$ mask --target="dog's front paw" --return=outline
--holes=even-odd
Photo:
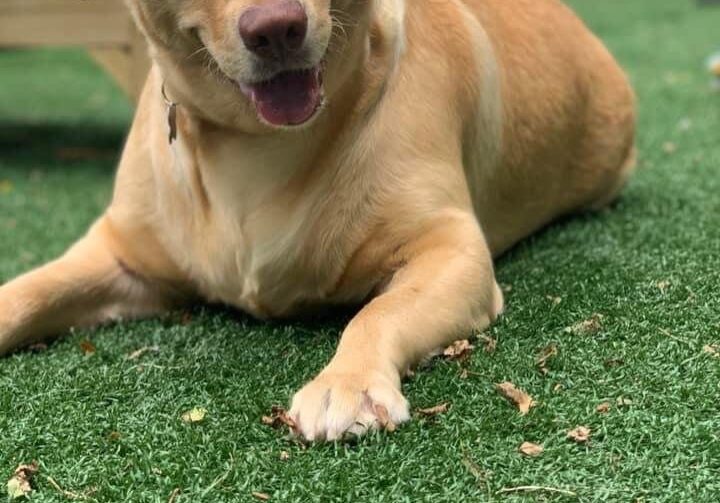
[[[407,421],[410,417],[408,403],[394,382],[389,378],[378,372],[362,373],[343,373],[328,369],[294,395],[290,415],[296,423],[296,432],[309,441],[332,441],[340,439],[346,434],[361,435],[369,430],[382,428],[392,430],[397,425]]]

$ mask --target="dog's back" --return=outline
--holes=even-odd
[[[503,251],[523,237],[565,213],[606,204],[616,196],[633,167],[635,112],[634,96],[625,74],[605,47],[566,6],[556,0],[461,0],[462,5],[476,17],[479,30],[484,30],[492,46],[500,89],[498,98],[501,102],[501,140],[494,170],[487,167],[488,150],[481,135],[471,147],[482,146],[468,155],[470,162],[467,167],[476,210],[495,254]],[[483,103],[483,93],[494,88],[482,80],[490,77],[487,73],[479,80],[479,101]],[[480,106],[478,122],[487,121],[488,114],[487,105]]]

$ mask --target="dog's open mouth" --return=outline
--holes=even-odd
[[[269,80],[251,84],[241,84],[241,90],[251,101],[255,107],[258,114],[264,121],[273,126],[294,126],[301,125],[309,121],[321,107],[323,102],[323,86],[321,65],[310,69],[287,71],[278,74]]]

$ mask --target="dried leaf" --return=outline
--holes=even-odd
[[[477,337],[484,342],[484,351],[491,354],[495,352],[497,347],[497,339],[482,334]]]
[[[169,503],[175,503],[175,502],[180,494],[181,493],[181,489],[179,488],[175,488],[170,495],[168,502]]]
[[[0,180],[0,194],[9,194],[13,189],[13,185],[10,181],[6,180]]]
[[[78,493],[64,489],[51,477],[46,477],[47,482],[58,492],[63,495],[66,499],[73,500],[87,500],[89,496],[97,491],[97,487],[92,487],[88,490],[83,493]]]
[[[449,409],[450,404],[446,402],[435,406],[430,408],[418,409],[417,413],[425,417],[434,417],[441,414],[446,413]]]
[[[60,148],[55,151],[55,157],[60,160],[65,161],[87,161],[103,159],[114,159],[117,154],[115,150],[107,149],[101,149],[93,147],[66,147]]]
[[[147,347],[143,347],[129,354],[127,357],[128,360],[136,360],[140,358],[148,352],[152,352],[156,353],[160,351],[160,348],[157,346],[151,346]]]
[[[470,458],[467,453],[463,455],[462,462],[468,471],[479,481],[486,481],[492,476],[493,472],[482,468],[474,461]]]
[[[196,407],[182,414],[181,418],[183,422],[191,424],[202,422],[205,418],[208,412],[207,409],[200,407]]]
[[[287,461],[290,459],[290,455],[289,452],[285,451],[281,451],[279,457],[281,461]]]
[[[446,348],[443,352],[444,357],[450,360],[463,360],[470,356],[475,348],[469,341],[468,339],[456,341],[451,345]]]
[[[32,480],[39,468],[37,461],[33,461],[30,465],[19,465],[14,472],[13,476],[8,481],[6,485],[8,495],[10,499],[17,499],[28,496],[32,491]]]
[[[609,412],[611,408],[611,406],[610,402],[602,402],[596,407],[596,411],[601,414],[605,414]]]
[[[533,457],[538,456],[544,452],[544,447],[541,445],[529,442],[523,442],[519,448],[519,452],[526,456]]]
[[[619,407],[632,405],[633,401],[630,399],[621,396],[616,399],[616,403]]]
[[[548,300],[554,305],[556,306],[562,303],[562,298],[558,296],[551,296],[550,295],[546,296],[547,301]]]
[[[620,358],[613,358],[615,359],[610,359],[605,361],[604,363],[605,367],[610,368],[622,366],[624,364],[624,360]]]
[[[569,439],[577,443],[585,443],[589,441],[591,434],[591,430],[584,426],[579,426],[574,429],[567,432],[567,436]]]
[[[706,345],[703,347],[703,351],[708,354],[716,358],[720,358],[720,345],[716,344],[712,344],[714,345]]]
[[[381,429],[382,429],[391,433],[396,430],[396,426],[390,417],[387,409],[385,406],[378,404],[374,404],[374,411]]]
[[[263,416],[261,420],[263,424],[277,429],[283,426],[288,427],[292,432],[296,432],[297,426],[294,420],[292,419],[284,408],[280,406],[273,406],[271,409],[271,414],[268,416]]]
[[[467,379],[471,376],[482,376],[483,374],[475,372],[470,371],[466,369],[462,369],[460,373],[460,378],[463,379]]]
[[[660,281],[656,283],[657,288],[659,289],[662,294],[666,293],[666,291],[670,288],[671,284],[669,281],[663,280],[665,281]]]
[[[535,404],[531,396],[519,389],[511,382],[504,382],[496,385],[496,390],[502,394],[507,399],[516,405],[522,415],[526,415]]]
[[[496,492],[496,494],[529,493],[540,493],[544,492],[560,494],[576,498],[578,493],[568,490],[554,487],[538,486],[519,486],[517,487],[509,487],[503,488]]]
[[[96,349],[95,345],[91,342],[87,340],[83,340],[80,344],[80,348],[84,355],[91,355],[95,353]]]
[[[693,122],[691,118],[686,117],[682,119],[681,119],[678,124],[678,129],[681,131],[685,132],[691,130],[693,126]]]
[[[597,333],[602,327],[601,323],[603,318],[604,317],[600,314],[595,313],[588,319],[575,324],[565,329],[565,333],[570,333],[576,335],[587,335]]]
[[[720,77],[720,53],[716,53],[711,56],[708,61],[708,69],[712,75],[717,76],[715,77]]]
[[[262,501],[266,501],[270,500],[270,496],[266,493],[258,492],[253,492],[251,493],[254,498]]]
[[[536,359],[536,363],[540,371],[543,375],[547,375],[549,372],[547,365],[548,361],[552,359],[558,355],[558,350],[557,345],[553,343],[549,345],[542,349],[542,350]]]

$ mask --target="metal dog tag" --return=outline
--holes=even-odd
[[[169,143],[171,146],[177,138],[177,104],[173,103],[169,105],[168,114],[169,138]]]
[[[164,83],[163,84],[161,90],[163,99],[165,103],[168,108],[168,118],[169,136],[168,141],[171,146],[177,138],[177,103],[171,101],[167,96]]]

